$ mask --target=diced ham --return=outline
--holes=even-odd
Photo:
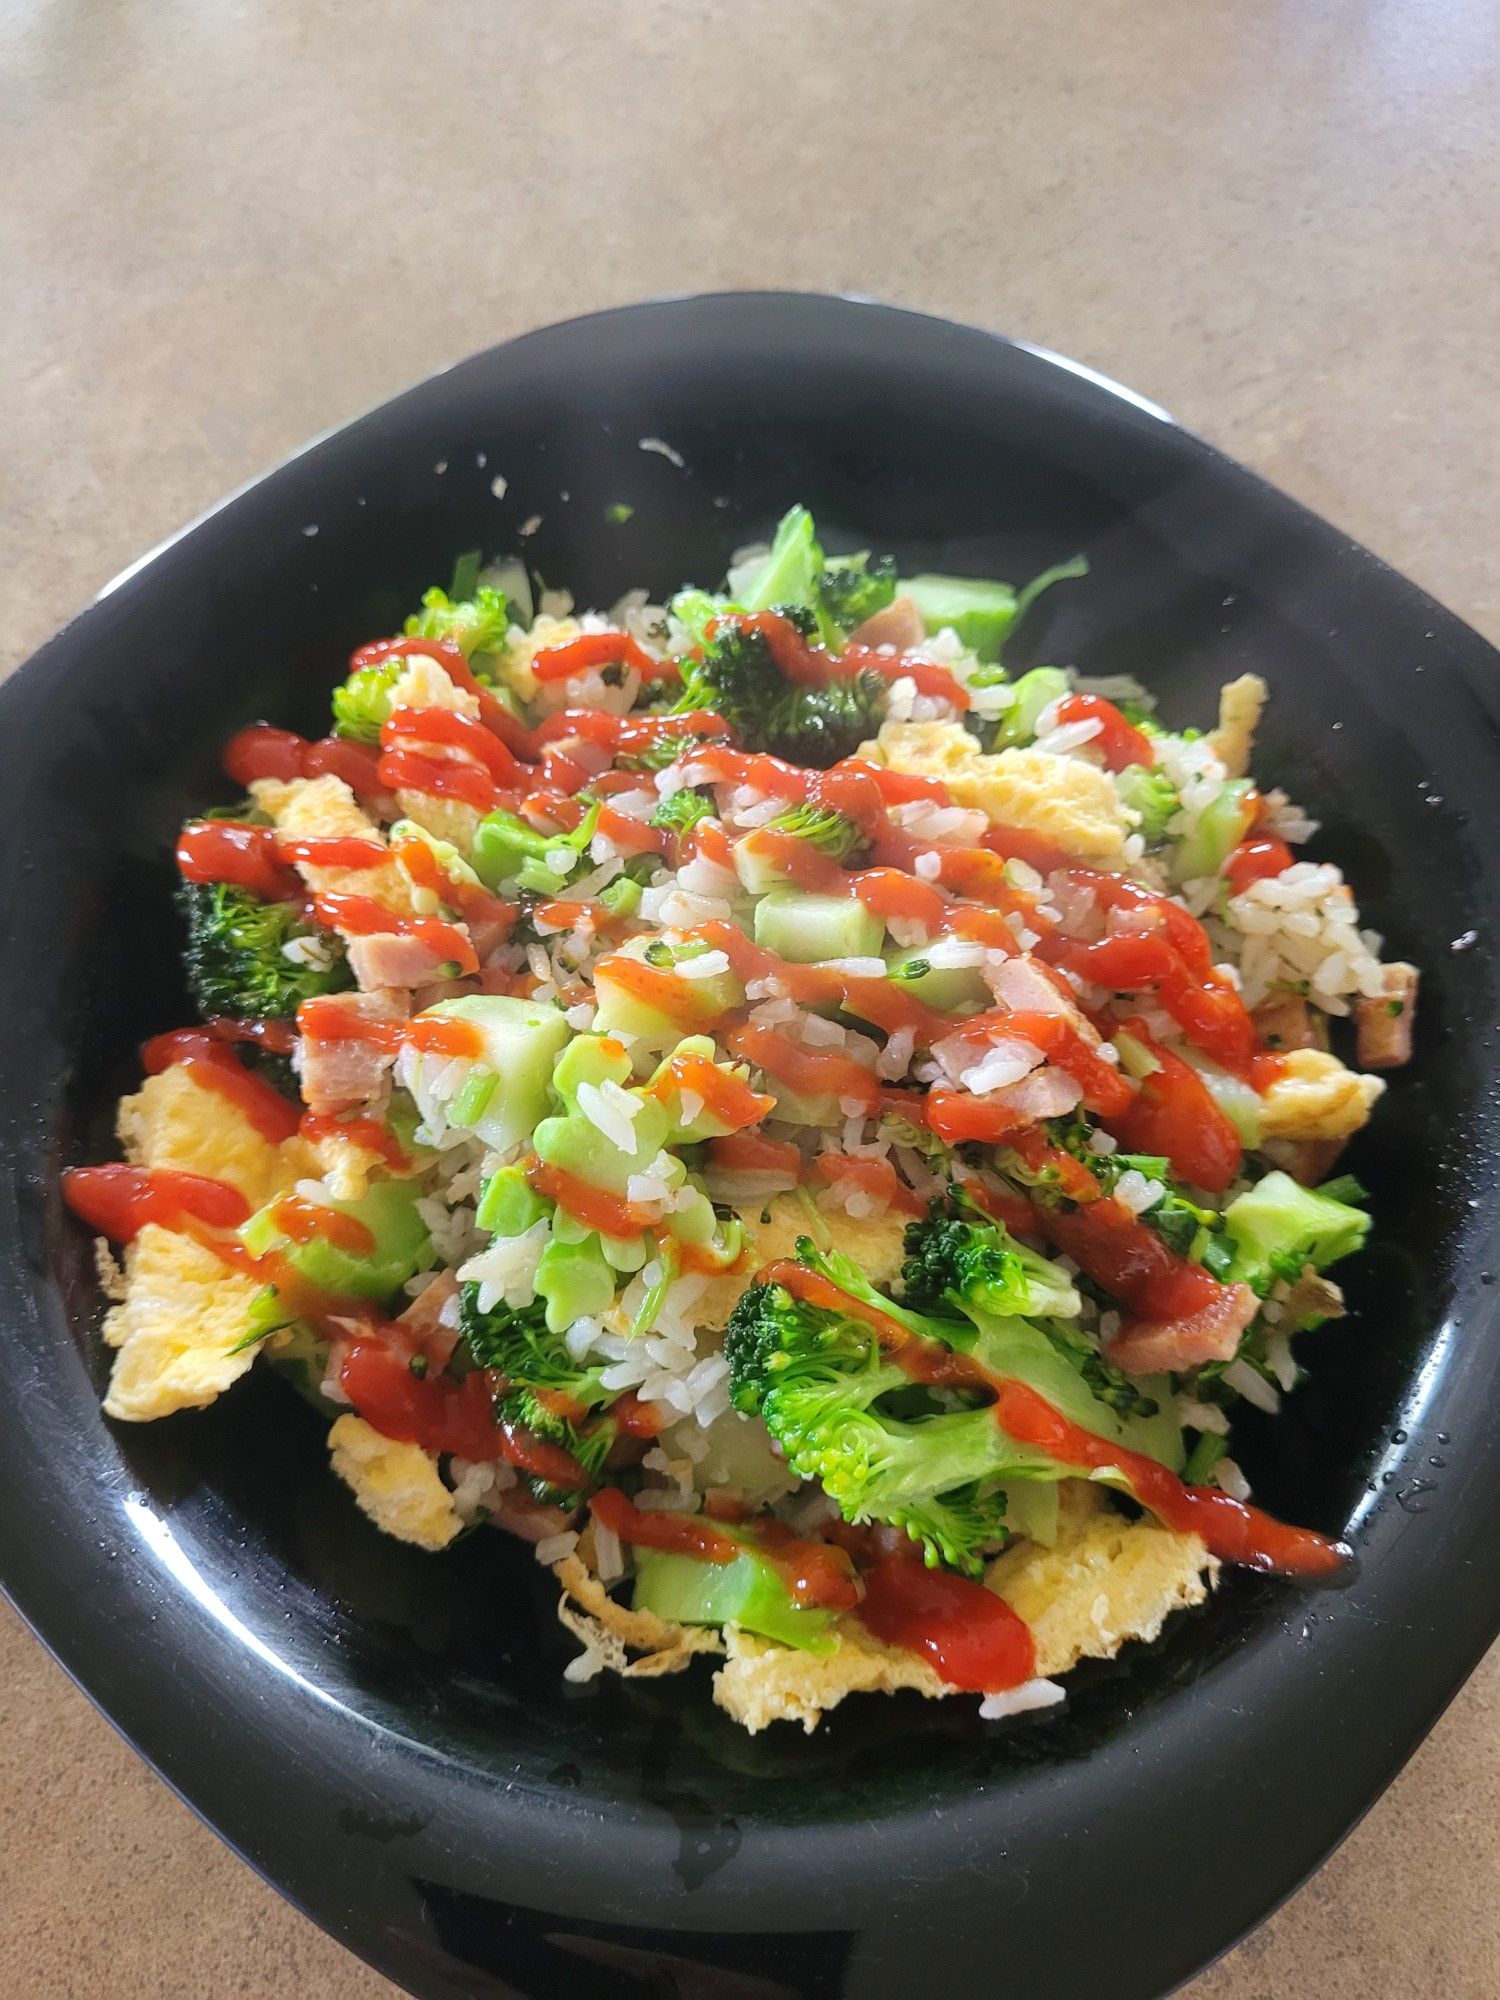
[[[524,1488],[518,1485],[501,1492],[492,1504],[491,1519],[498,1526],[533,1544],[567,1530],[572,1523],[573,1517],[560,1508],[538,1501]]]
[[[1129,1320],[1106,1350],[1107,1360],[1131,1374],[1143,1375],[1167,1371],[1183,1371],[1211,1361],[1228,1361],[1235,1355],[1241,1335],[1254,1317],[1259,1303],[1249,1285],[1240,1283],[1223,1289],[1211,1302],[1196,1313],[1181,1318],[1157,1322]]]
[[[513,926],[511,917],[499,919],[479,919],[471,916],[465,921],[476,955],[482,964],[487,960],[490,954],[507,944],[510,939]]]
[[[1039,1122],[1069,1114],[1077,1107],[1083,1096],[1082,1088],[1074,1078],[1060,1068],[1048,1067],[1035,1071],[1023,1079],[986,1097],[981,1101],[1002,1106],[1030,1122]]]
[[[1252,1018],[1265,1045],[1275,1051],[1322,1047],[1307,1001],[1299,995],[1288,993],[1271,993],[1252,1010]]]
[[[378,1098],[396,1054],[356,1035],[322,1038],[304,1030],[300,1045],[299,1066],[303,1099],[314,1113],[333,1112]],[[339,1016],[356,1024],[367,1022],[378,1029],[408,1019],[409,1005],[405,994],[376,991],[339,996]]]
[[[1400,1067],[1411,1059],[1419,974],[1416,967],[1406,962],[1394,962],[1385,966],[1383,991],[1378,997],[1358,999],[1354,1008],[1357,1037],[1357,1061],[1364,1070]]]
[[[359,985],[367,991],[379,988],[413,988],[430,984],[441,975],[441,969],[450,962],[441,950],[420,937],[382,932],[348,939],[348,959]]]
[[[1273,1142],[1267,1149],[1268,1156],[1303,1186],[1315,1187],[1329,1177],[1347,1141],[1340,1139]]]
[[[921,645],[927,636],[924,622],[915,602],[910,596],[903,594],[894,598],[891,603],[867,619],[850,634],[849,644],[873,647],[889,645],[902,652]]]
[[[458,1295],[459,1283],[455,1272],[446,1270],[439,1273],[399,1316],[397,1324],[404,1330],[415,1348],[425,1353],[436,1366],[445,1366],[459,1338],[458,1327],[445,1324],[442,1317],[444,1309]]]
[[[989,968],[985,976],[992,992],[999,1001],[1017,1011],[1040,1013],[1067,1019],[1079,1026],[1090,1041],[1097,1039],[1089,1029],[1078,1009],[1062,994],[1044,969],[1029,957],[1017,955]]]

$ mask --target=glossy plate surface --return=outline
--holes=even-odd
[[[0,1582],[90,1695],[224,1837],[331,1931],[420,1994],[835,1996],[1006,1987],[1035,2000],[1144,2000],[1186,1976],[1272,1907],[1357,1819],[1429,1727],[1500,1625],[1494,1126],[1500,657],[1382,564],[1138,400],[1059,360],[938,321],[844,300],[750,294],[640,306],[533,334],[446,372],[300,455],[127,574],[0,692],[0,793],[7,801],[0,1212]],[[1021,578],[1083,548],[1093,573],[1037,608],[1016,655],[1142,676],[1174,722],[1210,720],[1219,683],[1253,667],[1274,689],[1256,766],[1324,820],[1314,851],[1347,868],[1369,922],[1424,970],[1418,1056],[1348,1161],[1373,1189],[1378,1242],[1349,1277],[1353,1317],[1305,1341],[1316,1372],[1279,1423],[1242,1420],[1240,1453],[1266,1506],[1356,1543],[1361,1567],[1346,1589],[1312,1595],[1239,1575],[1155,1646],[1077,1675],[1067,1708],[1043,1723],[982,1726],[973,1702],[851,1701],[818,1736],[743,1736],[710,1705],[706,1677],[567,1687],[549,1580],[520,1547],[478,1535],[436,1560],[380,1539],[327,1472],[318,1422],[274,1381],[253,1376],[209,1411],[134,1430],[100,1419],[99,1297],[86,1236],[60,1210],[59,1168],[107,1152],[109,1105],[144,1034],[181,1022],[170,850],[181,817],[225,796],[216,756],[232,729],[259,715],[317,732],[350,648],[389,629],[464,548],[514,549],[586,603],[713,578],[795,498],[828,529],[922,567]]]

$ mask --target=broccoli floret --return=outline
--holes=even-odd
[[[1294,1282],[1308,1263],[1319,1271],[1362,1247],[1371,1225],[1368,1214],[1322,1189],[1307,1189],[1277,1169],[1235,1199],[1224,1212],[1224,1230],[1234,1249],[1229,1271],[1230,1280],[1245,1280],[1262,1296],[1278,1278]]]
[[[335,733],[339,736],[373,744],[379,742],[383,725],[390,715],[392,689],[407,669],[405,659],[395,658],[360,667],[333,691],[332,704]]]
[[[907,1260],[901,1273],[905,1303],[930,1312],[958,1309],[971,1317],[1025,1315],[1041,1319],[1041,1330],[1061,1356],[1074,1366],[1094,1396],[1119,1415],[1148,1418],[1160,1407],[1120,1370],[1111,1367],[1083,1334],[1056,1321],[1078,1315],[1080,1295],[1059,1265],[1015,1242],[1001,1224],[949,1216],[937,1202],[928,1218],[907,1226]]]
[[[928,1560],[978,1575],[986,1554],[1005,1540],[1002,1436],[987,1409],[946,1411],[882,1353],[874,1332],[862,1320],[801,1302],[780,1285],[759,1283],[748,1288],[733,1310],[725,1341],[735,1407],[763,1418],[797,1477],[818,1480],[849,1522],[897,1525],[922,1546]],[[797,1247],[802,1262],[818,1264],[843,1284],[842,1260],[823,1260],[805,1237]]]
[[[795,805],[775,816],[768,824],[772,830],[790,834],[807,841],[825,856],[844,864],[865,850],[869,843],[857,823],[839,811],[807,802]]]
[[[548,1331],[544,1307],[539,1301],[515,1310],[502,1304],[485,1313],[478,1308],[479,1287],[471,1283],[460,1287],[460,1330],[473,1364],[495,1371],[503,1380],[493,1398],[497,1419],[520,1427],[571,1454],[586,1475],[587,1486],[567,1493],[538,1478],[526,1481],[536,1498],[571,1508],[596,1482],[619,1432],[605,1410],[617,1393],[601,1387],[601,1365],[579,1365],[568,1353],[563,1336]]]
[[[700,746],[711,741],[723,742],[725,738],[721,732],[718,736],[696,733],[688,735],[663,736],[637,749],[626,750],[617,754],[615,761],[616,768],[641,773],[656,773],[689,756]]]
[[[740,582],[740,594],[745,610],[753,612],[776,608],[786,613],[796,609],[809,616],[811,628],[835,646],[841,637],[822,609],[820,593],[825,571],[824,558],[812,517],[805,507],[795,504],[779,522],[767,558],[758,570]]]
[[[479,586],[472,597],[455,602],[444,590],[434,587],[423,594],[422,611],[405,620],[404,635],[432,640],[452,640],[467,659],[503,651],[511,618],[509,602],[503,592],[487,586]]]
[[[189,989],[200,1015],[253,1019],[292,1017],[304,999],[349,987],[352,981],[340,939],[308,922],[294,903],[266,901],[232,884],[183,882],[177,893],[188,931],[183,957]],[[286,958],[282,947],[297,939],[317,939],[319,950],[312,964]]]
[[[683,662],[684,682],[675,713],[709,708],[728,722],[748,747],[813,767],[826,767],[853,753],[860,742],[877,731],[886,705],[887,683],[873,668],[814,687],[791,684],[780,674],[764,635],[757,629],[726,621],[715,627],[699,658]],[[786,612],[801,629],[807,621]]]
[[[704,789],[685,787],[662,801],[651,814],[650,825],[684,836],[703,819],[714,816],[716,809],[712,794]]]
[[[598,802],[591,804],[577,828],[566,834],[541,834],[520,816],[500,808],[486,814],[476,831],[470,853],[470,864],[485,887],[493,891],[509,881],[541,895],[557,895],[576,868],[594,833],[599,815]],[[566,868],[552,866],[550,856],[559,860],[568,857]]]
[[[1116,784],[1121,801],[1127,809],[1140,815],[1139,831],[1147,847],[1157,847],[1166,837],[1168,823],[1182,809],[1179,795],[1163,771],[1132,764],[1119,774]]]
[[[845,632],[850,632],[891,603],[896,595],[897,583],[895,564],[890,557],[872,559],[866,554],[827,560],[819,588],[819,595],[824,612]]]
[[[966,1219],[946,1213],[938,1202],[927,1218],[908,1225],[905,1242],[907,1256],[902,1273],[903,1298],[912,1306],[925,1311],[1076,1317],[1081,1306],[1078,1292],[1061,1267],[1037,1252],[1022,1247],[999,1223]]]
[[[817,1480],[850,1522],[881,1521],[901,1527],[924,1546],[929,1564],[940,1560],[974,1574],[1005,1532],[1004,1488],[1019,1481],[1069,1478],[1077,1469],[1011,1437],[997,1420],[989,1392],[1012,1380],[1026,1385],[1075,1425],[1174,1468],[1182,1462],[1181,1434],[1174,1414],[1147,1397],[1135,1398],[1081,1337],[1066,1329],[967,1307],[962,1317],[924,1313],[877,1293],[850,1258],[820,1251],[805,1236],[797,1242],[797,1261],[847,1295],[848,1303],[811,1304],[782,1284],[762,1281],[743,1294],[731,1318],[725,1341],[735,1407],[761,1415],[797,1477]],[[911,1371],[887,1349],[859,1306],[920,1342],[921,1365]],[[943,1349],[976,1365],[964,1371],[942,1361]]]

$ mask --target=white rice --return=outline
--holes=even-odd
[[[1143,1214],[1162,1200],[1166,1192],[1164,1184],[1157,1179],[1149,1179],[1136,1169],[1131,1169],[1121,1174],[1114,1188],[1115,1199],[1133,1215]]]
[[[1223,1370],[1223,1379],[1226,1385],[1241,1395],[1253,1406],[1270,1415],[1274,1415],[1280,1410],[1280,1394],[1247,1362],[1238,1358]]]
[[[1015,1688],[987,1695],[980,1701],[979,1714],[984,1721],[999,1720],[1053,1706],[1065,1699],[1065,1689],[1054,1681],[1037,1678],[1026,1682]]]
[[[640,1148],[635,1123],[643,1106],[642,1101],[611,1080],[606,1079],[602,1084],[580,1083],[577,1088],[578,1105],[585,1118],[607,1139],[626,1155],[634,1157]]]
[[[1356,997],[1378,998],[1384,990],[1384,972],[1377,955],[1381,941],[1376,933],[1361,930],[1357,905],[1338,867],[1297,861],[1279,875],[1253,883],[1242,894],[1227,899],[1227,926],[1211,926],[1210,936],[1239,945],[1239,979],[1246,1004],[1253,1007],[1275,988],[1303,991],[1328,1013],[1344,1015]]]

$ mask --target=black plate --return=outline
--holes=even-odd
[[[8,804],[4,994],[0,1575],[22,1612],[109,1716],[227,1840],[340,1939],[422,1994],[895,1996],[1000,1985],[1040,2000],[1154,1996],[1202,1964],[1280,1900],[1362,1813],[1431,1725],[1500,1624],[1494,1180],[1497,655],[1411,585],[1145,404],[1070,365],[963,328],[860,303],[774,294],[674,301],[572,322],[478,356],[309,449],[126,575],[0,692],[0,794]],[[434,1560],[378,1538],[326,1471],[317,1422],[272,1381],[253,1377],[210,1411],[135,1430],[101,1421],[97,1293],[87,1240],[59,1208],[58,1168],[106,1146],[107,1107],[143,1034],[179,1022],[169,850],[182,815],[222,795],[216,753],[232,728],[257,715],[315,728],[350,648],[389,629],[460,549],[523,547],[543,574],[602,604],[628,584],[710,579],[796,497],[827,527],[923,566],[1021,578],[1084,547],[1092,578],[1051,597],[1027,625],[1025,654],[1144,675],[1174,720],[1207,719],[1219,682],[1254,666],[1276,692],[1257,767],[1323,816],[1317,850],[1350,869],[1369,921],[1425,970],[1418,1056],[1351,1160],[1374,1191],[1379,1241],[1351,1278],[1355,1316],[1308,1342],[1317,1373],[1280,1424],[1243,1426],[1243,1457],[1266,1505],[1356,1542],[1361,1570],[1346,1590],[1315,1595],[1241,1576],[1154,1647],[1078,1675],[1066,1711],[1039,1725],[985,1728],[970,1702],[853,1701],[817,1736],[743,1737],[710,1706],[705,1679],[567,1687],[547,1579],[522,1549],[479,1536]]]

